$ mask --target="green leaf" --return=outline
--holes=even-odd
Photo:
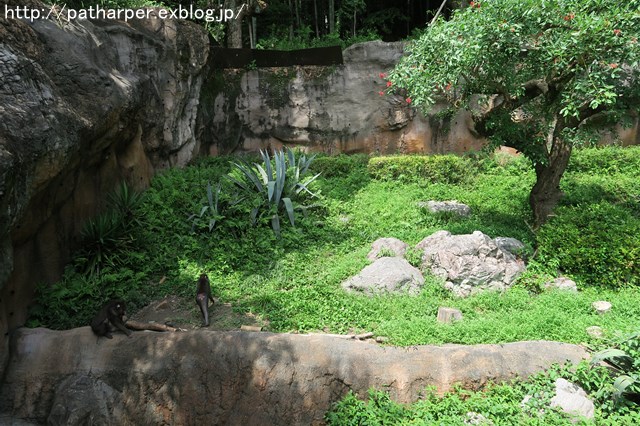
[[[276,182],[274,181],[269,181],[267,184],[268,192],[267,197],[269,201],[273,201],[274,191],[275,193]]]
[[[294,207],[292,202],[290,198],[287,197],[282,199],[283,202],[290,221],[291,225],[295,227],[294,214]]]
[[[613,384],[615,391],[613,395],[615,399],[620,399],[629,387],[633,385],[637,382],[637,379],[628,375],[619,375],[615,380]]]

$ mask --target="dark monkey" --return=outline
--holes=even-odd
[[[104,336],[110,339],[112,338],[110,323],[130,337],[131,331],[127,329],[123,322],[123,317],[126,313],[126,306],[124,301],[120,300],[112,300],[103,306],[103,307],[93,319],[91,322],[91,327],[94,333],[100,336]]]
[[[214,303],[215,302],[211,295],[210,283],[208,278],[206,274],[201,274],[201,275],[197,282],[197,289],[196,302],[200,308],[203,318],[203,326],[209,326],[208,305],[209,300]]]

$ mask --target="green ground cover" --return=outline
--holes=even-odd
[[[94,244],[88,244],[69,267],[62,281],[53,286],[41,286],[29,325],[63,328],[87,324],[99,304],[111,297],[123,297],[132,311],[169,293],[192,297],[197,276],[203,271],[209,275],[214,295],[238,312],[254,314],[271,332],[372,332],[392,345],[500,343],[522,340],[547,339],[603,347],[613,340],[599,342],[589,337],[584,329],[594,325],[602,327],[608,340],[639,329],[640,315],[640,149],[608,147],[576,150],[561,185],[565,195],[553,218],[537,232],[532,231],[527,197],[535,176],[525,158],[477,154],[459,157],[390,160],[360,155],[316,158],[310,172],[322,174],[311,185],[317,194],[306,214],[297,211],[294,228],[284,218],[279,239],[264,219],[252,227],[248,207],[220,209],[214,229],[195,227],[193,217],[207,205],[207,185],[214,184],[233,168],[229,158],[206,158],[187,168],[168,170],[154,179],[150,188],[129,208],[125,197],[115,197],[128,218],[109,246],[102,246],[97,260]],[[417,296],[402,295],[369,297],[344,293],[339,284],[365,267],[372,241],[380,237],[397,237],[412,245],[442,228],[458,234],[479,230],[491,236],[515,237],[525,243],[529,269],[504,293],[483,293],[462,300],[449,294],[438,279],[427,275],[424,290]],[[637,424],[638,407],[612,403],[612,380],[605,372],[582,366],[576,371],[547,373],[529,382],[493,386],[475,394],[459,390],[442,399],[429,395],[412,407],[398,406],[384,392],[372,391],[366,402],[350,394],[326,417],[331,424],[462,424],[466,412],[478,412],[500,424],[568,424],[567,418],[551,410],[544,415],[534,415],[535,406],[522,408],[522,396],[538,392],[544,404],[550,396],[554,377],[560,375],[582,384],[597,402],[597,424]],[[418,204],[429,199],[462,201],[472,207],[470,218],[431,214]],[[562,273],[578,282],[579,293],[544,290],[543,283]],[[435,316],[440,305],[461,309],[464,320],[450,325],[438,324]],[[590,305],[597,300],[609,300],[614,308],[607,315],[598,315]],[[626,347],[638,364],[640,345]],[[419,253],[410,250],[407,259],[418,266]],[[233,198],[220,195],[220,204],[233,205]],[[100,237],[100,225],[87,238]]]

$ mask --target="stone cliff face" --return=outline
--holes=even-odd
[[[205,32],[195,24],[172,20],[68,22],[41,19],[31,22],[4,18],[4,13],[0,19],[0,330],[3,336],[10,329],[24,323],[28,306],[37,283],[57,281],[82,223],[97,212],[108,193],[123,179],[139,189],[145,187],[157,169],[186,164],[200,148],[194,134],[199,96],[208,50],[208,40]],[[2,345],[0,365],[6,363],[6,338],[2,337]]]
[[[22,419],[44,424],[85,425],[130,425],[153,424],[188,425],[320,425],[327,410],[350,390],[364,396],[369,388],[385,389],[399,402],[408,403],[417,400],[427,386],[435,386],[441,392],[449,390],[455,382],[467,388],[479,389],[490,381],[497,382],[526,377],[549,367],[552,363],[577,362],[588,355],[583,347],[563,343],[540,341],[475,346],[453,345],[394,348],[332,336],[236,332],[218,332],[203,330],[170,333],[136,332],[130,338],[116,332],[113,339],[97,339],[88,326],[71,330],[19,329],[13,337],[11,362],[0,391],[0,423]]]
[[[448,152],[480,147],[480,142],[464,133],[445,132],[432,125],[400,96],[378,95],[387,85],[381,74],[391,68],[402,53],[402,45],[376,42],[353,46],[344,52],[344,66],[215,72],[206,33],[194,23],[172,20],[94,21],[36,20],[32,22],[6,18],[0,17],[0,214],[0,344],[6,349],[6,332],[24,323],[37,283],[54,283],[60,276],[83,223],[98,212],[110,191],[123,179],[136,188],[145,188],[156,171],[168,167],[185,165],[198,153],[224,153],[299,144],[328,152]],[[0,365],[5,365],[7,350],[0,351]],[[43,7],[33,0],[30,7]]]
[[[472,135],[469,129],[470,121],[469,115],[461,111],[448,123],[419,114],[406,100],[406,96],[387,94],[385,75],[403,54],[403,43],[386,43],[377,41],[354,45],[343,51],[344,65],[332,67],[304,67],[242,71],[228,70],[204,88],[214,113],[202,137],[213,153],[237,151],[252,151],[266,147],[279,147],[283,144],[306,146],[313,150],[331,153],[345,152],[390,153],[433,153],[462,152],[481,148],[483,142]]]
[[[250,151],[289,144],[327,152],[416,153],[459,152],[482,147],[482,142],[471,135],[469,117],[462,111],[447,123],[418,114],[402,95],[378,94],[386,89],[384,75],[402,54],[402,44],[375,42],[354,45],[344,52],[345,65],[333,67],[298,67],[283,69],[213,71],[215,58],[210,56],[207,34],[197,25],[177,20],[85,21],[7,19],[2,12],[0,21],[0,377],[7,358],[7,332],[24,323],[37,283],[54,283],[60,276],[83,223],[99,211],[108,193],[123,179],[136,188],[145,188],[158,169],[186,165],[195,155]],[[637,126],[624,133],[625,140],[638,142]],[[18,0],[15,4],[45,7],[36,0]],[[0,0],[0,8],[3,12],[8,0]]]

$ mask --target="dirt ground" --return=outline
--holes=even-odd
[[[154,301],[144,308],[131,315],[130,319],[141,322],[163,324],[187,330],[202,328],[202,317],[199,309],[195,302],[195,298],[189,299],[176,296],[169,296],[160,300]],[[244,326],[262,327],[264,329],[268,324],[252,315],[234,312],[231,304],[217,302],[209,305],[209,315],[210,325],[206,329],[223,331],[228,330],[237,330]]]

